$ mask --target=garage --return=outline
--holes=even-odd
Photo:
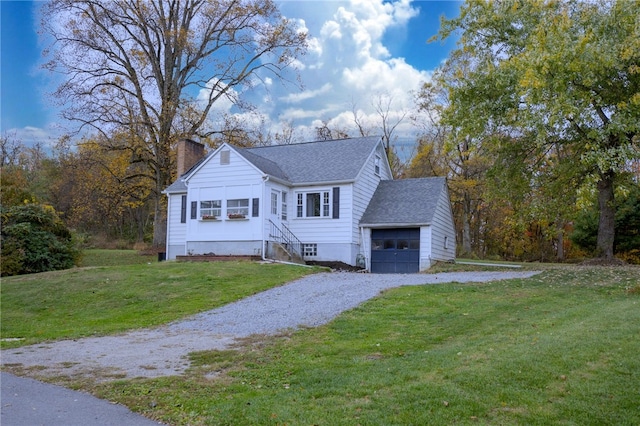
[[[420,228],[395,228],[391,229],[371,229],[371,273],[415,273],[419,271],[420,249]]]

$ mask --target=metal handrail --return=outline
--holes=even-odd
[[[301,258],[303,258],[303,253],[302,248],[303,246],[301,242],[286,225],[282,224],[281,223],[282,229],[276,225],[273,221],[269,219],[270,226],[269,237],[275,241],[283,245],[293,254],[297,255]]]

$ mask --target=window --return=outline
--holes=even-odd
[[[331,199],[329,191],[320,192],[298,193],[297,196],[297,217],[330,217],[330,211]]]
[[[276,192],[272,192],[271,195],[271,214],[273,215],[277,215],[278,213],[278,199],[277,194]]]
[[[380,169],[381,157],[378,155],[376,155],[375,158],[374,166],[374,170],[375,174],[379,176],[380,174]]]
[[[209,200],[205,201],[200,201],[200,217],[203,219],[210,219],[219,218],[221,215],[221,200]]]
[[[320,193],[307,193],[306,196],[306,217],[320,217]]]
[[[287,192],[282,192],[281,197],[281,219],[284,221],[288,220],[287,219]]]
[[[323,212],[322,216],[327,217],[329,216],[329,192],[323,192],[323,202],[322,206],[323,208]]]
[[[232,200],[227,200],[227,216],[230,218],[243,218],[248,216],[249,212],[249,199],[236,199]]]
[[[315,244],[303,244],[303,257],[313,257],[317,256],[317,244],[313,243]]]

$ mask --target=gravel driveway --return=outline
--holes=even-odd
[[[516,278],[527,278],[538,273],[533,271],[510,271],[506,272],[471,272],[409,275],[348,273],[344,272],[315,274],[263,292],[220,308],[198,314],[181,321],[156,328],[133,331],[120,335],[51,342],[2,351],[1,360],[3,367],[17,366],[25,368],[37,367],[37,375],[73,375],[84,374],[105,379],[120,377],[155,377],[181,374],[189,365],[187,354],[194,351],[228,348],[239,338],[255,334],[275,334],[282,331],[303,326],[316,326],[327,323],[342,312],[355,307],[386,289],[406,285],[418,285],[454,282],[484,282]]]

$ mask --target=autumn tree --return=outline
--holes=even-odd
[[[151,196],[154,203],[154,244],[160,247],[165,241],[166,220],[161,191],[172,182],[172,146],[181,136],[207,136],[216,130],[210,128],[208,115],[217,101],[229,99],[236,103],[240,88],[256,84],[266,73],[283,79],[285,72],[306,49],[306,35],[296,29],[295,23],[283,18],[272,0],[181,0],[118,0],[104,1],[82,0],[52,0],[42,7],[42,28],[54,41],[45,53],[48,58],[46,68],[66,77],[54,95],[65,105],[64,118],[79,122],[81,129],[93,129],[108,140],[115,130],[129,132],[126,145],[114,144],[115,149],[129,149],[131,158],[145,163],[153,183]]]
[[[463,84],[470,74],[472,65],[467,55],[454,54],[436,70],[431,81],[424,83],[415,96],[416,110],[413,120],[423,130],[417,154],[413,159],[409,167],[408,174],[414,177],[436,175],[448,177],[454,211],[461,243],[460,255],[481,254],[482,249],[479,245],[482,222],[480,215],[485,188],[485,176],[490,164],[490,155],[486,145],[489,133],[478,132],[475,123],[460,109],[462,105],[451,100],[451,93]]]
[[[636,1],[618,0],[592,2],[574,1],[545,1],[537,2],[512,0],[499,2],[469,1],[463,6],[459,17],[443,21],[438,38],[443,39],[455,34],[460,35],[458,54],[470,55],[474,65],[472,72],[462,84],[452,90],[452,101],[459,104],[457,119],[472,118],[479,134],[487,135],[499,128],[513,143],[526,144],[525,151],[538,159],[554,145],[560,145],[578,167],[566,171],[594,178],[597,186],[599,215],[597,245],[598,255],[611,260],[613,255],[615,228],[615,208],[614,191],[618,176],[638,154],[640,126],[640,66],[640,3]]]

